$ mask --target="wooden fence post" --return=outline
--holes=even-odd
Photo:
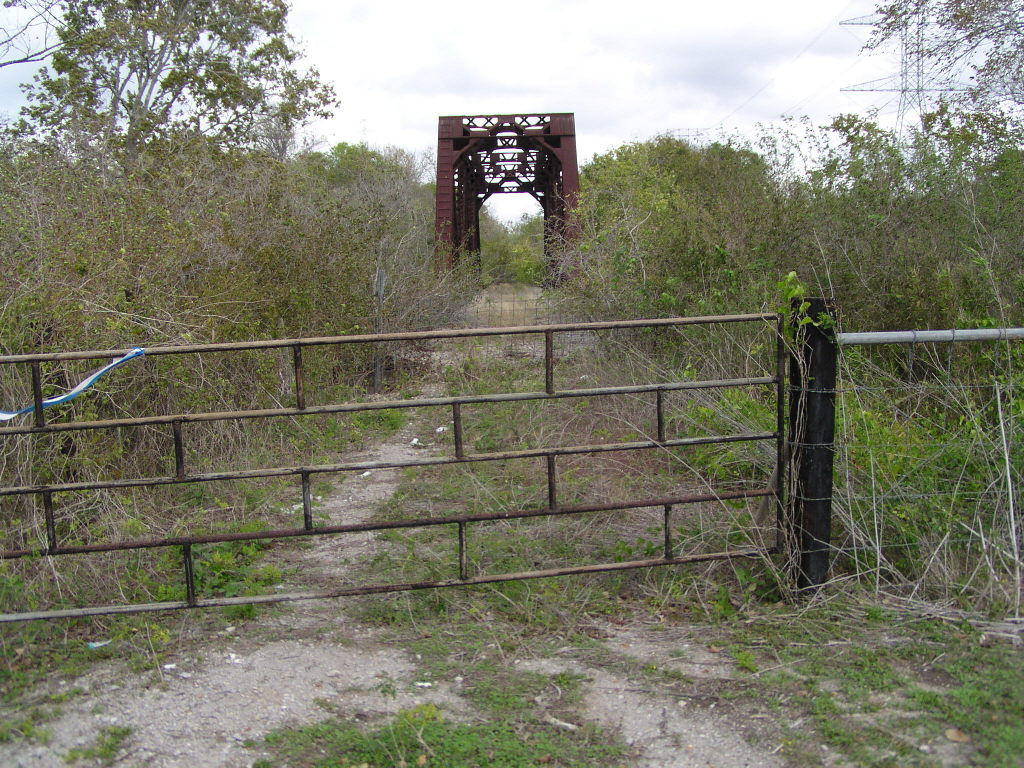
[[[803,313],[794,311],[795,347],[790,359],[790,454],[794,476],[794,486],[791,494],[792,520],[799,549],[797,588],[802,591],[814,591],[827,581],[830,557],[831,518],[833,479],[835,416],[835,390],[837,374],[837,346],[834,329],[835,314],[831,299],[814,298],[803,300],[809,304]],[[801,302],[796,300],[793,308],[798,311]],[[812,321],[800,323],[807,316]]]

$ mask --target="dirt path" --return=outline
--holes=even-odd
[[[0,742],[0,765],[33,768],[64,767],[70,750],[96,748],[104,738],[122,740],[112,761],[118,765],[166,768],[203,765],[241,768],[264,756],[258,746],[263,735],[276,728],[317,722],[338,711],[371,723],[418,704],[432,701],[450,718],[468,718],[474,710],[459,694],[461,680],[418,680],[416,660],[379,630],[358,623],[343,600],[301,602],[263,612],[257,618],[187,643],[177,657],[162,659],[158,668],[135,670],[124,660],[101,663],[78,679],[51,679],[33,698],[64,693],[61,709],[44,726],[50,735],[48,743]],[[509,659],[516,668],[551,674],[570,672],[584,676],[584,694],[577,719],[597,723],[615,732],[633,750],[629,765],[639,768],[669,768],[688,766],[776,766],[783,761],[750,746],[740,733],[749,730],[726,714],[664,692],[640,690],[634,681],[566,650],[555,658]],[[305,547],[291,547],[280,554],[305,586],[345,583],[353,564],[371,557],[382,543],[369,533],[319,538]],[[634,628],[627,634],[613,630],[608,635],[608,650],[627,660],[672,662],[726,678],[732,674],[729,662],[678,642],[666,644],[666,635]],[[397,470],[380,470],[345,479],[316,511],[332,523],[366,521],[397,489],[401,478]],[[413,446],[413,439],[429,445],[437,424],[412,423],[352,458],[374,461],[403,461],[432,449]],[[16,717],[14,709],[2,716]]]
[[[503,326],[526,325],[544,322],[550,312],[543,299],[540,287],[521,283],[497,282],[489,286],[478,295],[466,310],[467,323],[473,325],[498,327]]]
[[[125,662],[103,663],[78,679],[49,681],[48,693],[73,692],[62,713],[45,726],[51,736],[48,744],[0,743],[0,764],[22,768],[58,768],[71,750],[92,747],[105,729],[130,729],[116,760],[119,765],[171,768],[200,765],[241,768],[266,755],[248,745],[275,728],[313,723],[325,719],[331,711],[344,711],[370,723],[427,701],[435,704],[450,717],[461,718],[473,710],[459,695],[459,679],[421,681],[416,677],[416,660],[377,631],[350,619],[344,601],[308,601],[271,613],[205,639],[190,651],[145,672],[132,671]],[[672,696],[639,691],[635,681],[572,657],[572,651],[557,658],[509,659],[514,668],[554,675],[563,671],[583,675],[587,683],[579,717],[615,731],[633,751],[631,765],[640,768],[682,768],[686,766],[775,766],[782,762],[749,746],[730,718]],[[730,677],[730,664],[698,648],[689,649],[666,634],[612,629],[607,648],[629,660],[669,662],[699,666],[710,676]],[[399,478],[394,470],[384,470],[344,482],[321,507],[332,522],[364,520],[397,489]],[[325,538],[310,548],[292,553],[292,563],[314,580],[332,581],[345,576],[346,564],[371,555],[378,544],[369,534],[345,538]],[[401,460],[420,453],[408,444],[421,431],[410,426],[360,456],[374,460]]]
[[[131,729],[118,758],[118,764],[157,766],[249,766],[260,755],[243,744],[281,726],[316,722],[327,717],[327,701],[373,720],[429,700],[455,714],[463,707],[446,684],[416,687],[414,660],[369,628],[350,621],[342,601],[306,601],[270,612],[206,639],[188,652],[147,671],[134,671],[123,661],[100,664],[79,679],[49,681],[46,694],[71,693],[60,715],[44,725],[50,735],[49,744],[0,743],[0,765],[38,768],[66,766],[65,756],[71,749],[92,747],[104,729]],[[337,583],[356,560],[371,556],[375,543],[370,533],[318,539],[311,548],[290,550],[289,561],[304,583]],[[318,510],[333,523],[364,521],[396,490],[399,479],[395,470],[381,470],[343,482]],[[410,426],[354,458],[375,461],[400,461],[420,452],[409,444],[417,429]]]

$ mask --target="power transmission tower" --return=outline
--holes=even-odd
[[[674,131],[674,135],[692,145],[696,145],[702,140],[703,140],[708,132],[706,129],[683,129]]]
[[[916,112],[918,120],[941,94],[967,90],[967,86],[946,77],[936,76],[926,69],[926,29],[929,23],[922,8],[915,12],[912,23],[903,25],[899,33],[899,72],[877,79],[841,88],[842,92],[874,92],[899,94],[896,123],[896,132],[901,134],[905,126],[906,115],[910,112]],[[841,21],[840,26],[876,26],[882,19],[877,13]]]

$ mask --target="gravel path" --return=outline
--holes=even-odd
[[[405,652],[380,640],[377,633],[346,618],[344,601],[306,601],[275,611],[204,640],[200,647],[153,670],[134,672],[123,661],[103,662],[77,680],[51,680],[40,694],[80,690],[63,705],[61,714],[43,726],[52,735],[48,744],[0,743],[0,765],[24,768],[54,768],[67,765],[64,757],[70,749],[91,747],[103,728],[131,728],[118,764],[172,768],[180,766],[248,766],[260,755],[243,744],[278,727],[316,722],[327,717],[326,704],[364,713],[367,719],[376,719],[428,700],[457,713],[463,706],[443,684],[424,689],[415,686],[414,663]],[[318,538],[311,547],[291,550],[291,563],[306,583],[336,583],[355,560],[370,556],[375,542],[370,533]],[[383,470],[347,479],[318,509],[331,523],[364,521],[396,490],[399,480],[396,470]],[[415,431],[408,427],[358,457],[366,461],[400,461],[421,453],[409,445]]]

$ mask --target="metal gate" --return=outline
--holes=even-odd
[[[1,613],[0,622],[266,603],[437,588],[770,555],[782,541],[761,547],[743,546],[712,552],[679,552],[672,534],[672,508],[682,505],[768,497],[782,520],[784,435],[784,373],[786,357],[781,316],[776,313],[558,324],[152,347],[136,365],[143,369],[159,356],[183,357],[192,371],[205,355],[289,353],[291,404],[268,408],[139,415],[130,417],[47,421],[43,398],[44,366],[67,361],[106,360],[125,354],[126,349],[0,356],[0,375],[22,377],[34,405],[21,425],[0,427],[4,441],[23,435],[30,440],[59,440],[62,434],[142,428],[159,431],[173,456],[173,471],[154,476],[89,478],[35,477],[30,484],[0,486],[0,505],[21,504],[34,519],[38,540],[0,550],[0,561],[90,556],[99,553],[158,548],[178,553],[184,599],[53,608]],[[458,560],[450,578],[406,583],[378,583],[317,591],[230,597],[201,594],[196,585],[194,550],[215,543],[311,537],[429,526],[449,526],[457,538]],[[394,342],[443,343],[482,337],[528,337],[543,345],[544,390],[309,404],[305,385],[303,351],[312,348],[371,347]],[[267,419],[298,419],[318,415],[408,408],[435,408],[451,418],[453,442],[449,453],[396,462],[351,462],[239,468],[213,471],[188,466],[190,424]],[[164,486],[275,478],[296,477],[301,495],[302,524],[279,529],[155,537],[116,536],[114,540],[81,544],[63,539],[58,529],[62,499],[73,493],[110,489],[153,489]],[[313,478],[380,469],[510,461],[536,458],[539,471],[546,472],[547,503],[533,508],[322,526],[314,520],[311,485]],[[560,388],[555,362],[560,345],[584,332],[618,332],[648,328],[716,327],[743,323],[767,327],[774,342],[767,375],[703,380],[654,381],[622,386]],[[589,456],[609,451],[639,451],[755,441],[772,441],[777,464],[773,478],[755,487],[602,503],[564,504],[559,495],[559,460],[569,456]],[[643,509],[663,509],[661,556],[618,562],[601,562],[514,572],[471,574],[467,568],[467,527],[477,522]],[[478,404],[606,397],[616,395],[649,397],[651,429],[644,439],[616,442],[540,446],[524,450],[475,452],[465,434],[462,408]],[[675,437],[666,430],[665,399],[669,392],[761,387],[774,402],[774,430]],[[117,375],[131,378],[136,373],[128,366]]]

